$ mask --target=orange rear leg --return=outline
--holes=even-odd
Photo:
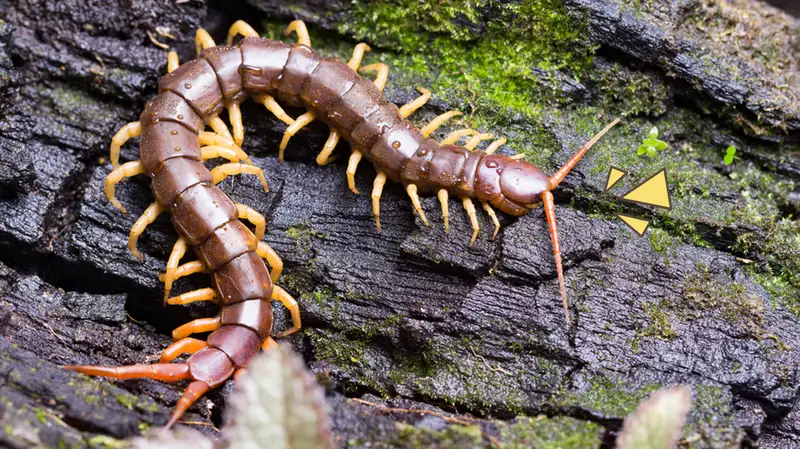
[[[160,360],[161,363],[168,363],[184,353],[193,354],[208,345],[207,342],[193,338],[188,338],[188,337],[175,342],[165,349],[162,353]]]
[[[95,366],[91,365],[79,366],[64,366],[64,368],[87,375],[107,377],[117,379],[125,379],[148,378],[168,382],[172,382],[186,379],[190,377],[188,364],[182,363],[178,364],[166,363],[160,363],[158,364],[141,364],[126,366],[110,367],[112,366]]]

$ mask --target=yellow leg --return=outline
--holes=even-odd
[[[172,336],[175,341],[180,340],[189,336],[195,333],[211,332],[218,329],[220,326],[220,317],[214,317],[212,318],[204,318],[196,319],[190,322],[180,326],[172,331]]]
[[[421,87],[417,87],[417,90],[422,94],[414,100],[402,106],[399,110],[401,117],[406,118],[412,114],[415,111],[424,105],[429,99],[432,93],[427,89]]]
[[[233,141],[233,140],[212,132],[203,131],[199,135],[199,144],[209,146],[219,146],[231,149],[237,152],[239,159],[247,162],[252,163],[246,153],[237,145]]]
[[[372,194],[372,198],[373,212],[375,219],[378,232],[382,231],[381,230],[380,215],[380,198],[382,194],[382,191],[386,182],[386,175],[383,171],[379,171],[374,181]]]
[[[198,261],[193,261],[182,265],[178,266],[173,273],[173,281],[183,277],[198,273],[203,273],[207,271],[205,266],[202,262]],[[165,272],[159,275],[160,282],[165,282],[166,277]]]
[[[363,43],[358,43],[354,48],[351,58],[347,64],[352,70],[357,70],[360,65],[362,60],[365,53],[371,51],[371,48],[367,44]]]
[[[472,151],[481,141],[491,139],[495,136],[490,133],[482,133],[474,136],[464,145],[464,149],[465,148]]]
[[[229,131],[223,120],[217,116],[209,119],[207,124],[214,130],[214,132],[232,141],[234,140]]]
[[[207,346],[207,342],[192,338],[184,338],[173,343],[163,351],[159,361],[162,363],[168,363],[184,353],[192,354]]]
[[[272,299],[279,301],[291,312],[293,327],[276,335],[276,338],[284,337],[299,331],[301,327],[301,318],[298,304],[295,299],[282,288],[276,285],[273,288],[273,292]]]
[[[284,162],[284,151],[291,137],[293,136],[301,129],[305,126],[314,121],[316,117],[314,113],[310,112],[306,112],[297,118],[293,124],[288,127],[284,134],[279,147],[279,161]]]
[[[220,146],[210,145],[201,147],[201,159],[204,161],[217,158],[223,158],[229,161],[234,162],[240,162],[240,154],[232,149]]]
[[[440,202],[442,211],[442,215],[444,223],[444,228],[446,233],[449,233],[449,212],[448,207],[449,195],[447,189],[442,189],[438,191],[437,196]]]
[[[470,248],[474,244],[480,229],[477,216],[476,210],[474,205],[470,198],[463,198],[462,203],[464,208],[468,214],[473,229],[473,233],[470,242]]]
[[[228,45],[232,45],[233,40],[237,35],[241,35],[245,37],[258,37],[258,33],[248,24],[241,20],[237,20],[230,28],[227,36],[226,43]]]
[[[217,46],[216,45],[213,39],[205,29],[200,28],[196,31],[195,42],[196,50],[196,54],[199,55],[201,51],[208,48]]]
[[[105,193],[107,198],[111,203],[115,207],[123,213],[126,213],[126,209],[115,197],[115,186],[124,179],[130,177],[142,174],[144,173],[144,168],[141,161],[133,161],[124,164],[121,166],[115,169],[106,177],[105,184]]]
[[[262,343],[261,348],[265,352],[278,347],[278,345],[272,337],[267,337],[267,339]]]
[[[427,138],[445,122],[451,118],[463,114],[459,111],[454,111],[449,111],[434,118],[433,120],[420,130],[423,137]]]
[[[146,227],[154,222],[157,217],[162,213],[164,209],[162,205],[157,202],[152,202],[137,220],[130,231],[128,247],[133,254],[139,261],[143,261],[143,257],[136,247],[139,236],[143,233]]]
[[[486,202],[482,202],[482,206],[485,211],[490,217],[493,223],[495,228],[491,238],[491,240],[494,240],[500,229],[500,224],[496,214],[493,208]]]
[[[176,272],[180,261],[184,256],[187,250],[187,245],[185,240],[181,237],[175,242],[166,266],[166,271],[162,279],[165,284],[164,300],[164,304],[166,304],[168,299],[173,282],[176,278]]]
[[[375,63],[363,67],[358,70],[361,73],[377,72],[376,77],[374,83],[378,89],[382,91],[386,84],[388,77],[389,69],[387,65],[382,63]]]
[[[231,102],[227,102],[226,107],[233,132],[233,142],[240,147],[243,141],[244,130],[241,112],[239,103]]]
[[[238,217],[241,221],[245,219],[251,222],[255,227],[255,237],[260,242],[264,236],[266,228],[266,221],[263,215],[255,211],[255,210],[244,204],[236,204],[238,212]]]
[[[275,115],[278,119],[282,121],[288,125],[294,124],[295,120],[290,117],[276,101],[271,95],[263,94],[257,97],[257,101],[265,106],[268,111]]]
[[[311,43],[309,34],[305,24],[302,20],[293,20],[287,27],[284,32],[284,36],[288,36],[294,31],[297,35],[298,39],[298,43],[306,46],[310,48],[311,47]]]
[[[257,254],[268,262],[271,268],[270,277],[273,283],[277,282],[283,268],[283,263],[281,259],[277,254],[270,246],[263,242],[259,242],[256,251]]]
[[[348,184],[349,187],[352,192],[358,195],[360,193],[355,186],[355,180],[354,176],[356,172],[359,163],[363,155],[361,151],[357,150],[353,150],[350,157],[348,162],[348,166],[346,171]]]
[[[429,226],[429,223],[425,215],[420,203],[417,186],[414,184],[410,184],[405,188],[412,202],[414,208],[419,215],[425,226]]]
[[[183,305],[200,301],[211,301],[216,302],[217,298],[217,294],[215,290],[211,288],[204,288],[184,293],[175,297],[170,297],[167,302],[170,305]]]
[[[236,162],[238,163],[227,163],[214,168],[211,173],[214,184],[217,184],[229,176],[241,174],[252,174],[258,176],[259,179],[265,192],[269,191],[267,182],[264,176],[262,169],[253,165],[245,164]]]
[[[338,132],[331,130],[328,139],[324,145],[322,150],[318,155],[316,159],[317,164],[322,166],[326,165],[334,160],[330,156],[338,143],[340,138],[340,136]]]
[[[488,154],[492,154],[501,146],[506,143],[507,139],[504,137],[493,142],[486,148],[485,153]]]
[[[119,167],[119,161],[120,149],[129,139],[140,136],[142,131],[141,123],[137,121],[138,122],[132,122],[125,125],[118,131],[112,139],[110,150],[110,158],[112,165],[115,169]]]
[[[179,59],[177,53],[174,51],[170,51],[167,56],[167,72],[170,73],[172,72],[179,67],[180,63],[179,64]]]
[[[477,131],[470,129],[460,129],[452,132],[446,136],[444,140],[441,141],[441,145],[447,145],[456,143],[460,138],[465,136],[477,134]]]

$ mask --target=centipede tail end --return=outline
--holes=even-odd
[[[566,324],[570,325],[570,317],[566,292],[562,265],[560,244],[555,215],[555,207],[553,194],[549,191],[544,191],[541,196],[543,201],[545,214],[548,225],[553,247],[553,252],[555,260],[557,273],[562,300]]]

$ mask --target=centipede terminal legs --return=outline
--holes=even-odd
[[[125,163],[112,171],[106,178],[105,183],[105,193],[107,198],[111,204],[123,213],[127,213],[126,208],[115,198],[115,186],[124,179],[145,173],[145,169],[140,160]]]
[[[120,379],[148,378],[168,382],[173,382],[183,380],[189,378],[189,368],[187,364],[157,363],[159,364],[141,364],[117,367],[97,366],[92,365],[78,366],[69,365],[63,367],[80,373],[95,376],[101,376]]]
[[[195,339],[196,338],[187,337],[175,342],[163,350],[159,362],[162,363],[168,363],[170,362],[179,356],[185,354],[192,354],[209,345],[206,341]]]
[[[121,128],[119,130],[112,139],[110,150],[110,158],[113,168],[118,168],[119,164],[120,148],[131,138],[139,137],[142,131],[141,122],[134,122],[128,123]]]
[[[137,220],[131,229],[128,243],[128,247],[133,254],[139,261],[143,261],[143,257],[136,247],[139,236],[143,233],[147,226],[153,223],[160,214],[164,211],[164,207],[156,201],[150,204],[148,207]]]

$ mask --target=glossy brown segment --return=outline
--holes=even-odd
[[[309,76],[305,87],[301,95],[302,100],[315,111],[329,111],[334,104],[338,102],[345,93],[350,90],[359,78],[357,74],[344,63],[334,58],[326,58],[321,61],[314,71]]]
[[[350,141],[353,146],[360,148],[371,148],[379,137],[394,126],[401,123],[403,120],[399,113],[397,106],[391,103],[386,103],[355,127],[350,134]]]
[[[258,352],[260,348],[260,339],[254,331],[246,327],[235,325],[226,325],[210,334],[207,340],[209,346],[218,349],[227,355],[237,369],[246,366]]]
[[[202,349],[190,357],[186,362],[189,366],[189,373],[191,378],[195,380],[204,382],[208,384],[211,389],[223,383],[232,375],[235,369],[233,362],[226,353],[218,349],[211,347],[207,347]]]
[[[220,314],[221,324],[224,326],[231,324],[236,324],[248,327],[257,333],[262,340],[269,336],[272,329],[273,321],[273,316],[271,306],[268,301],[260,300],[248,300],[238,303],[224,306]]]
[[[243,80],[243,87],[252,95],[264,93],[273,94],[276,90],[272,82],[282,73],[290,52],[290,47],[284,43],[253,37],[246,37],[240,42],[239,47],[241,49],[243,62],[239,70]]]
[[[340,101],[335,103],[328,111],[322,111],[321,116],[326,116],[328,122],[338,130],[345,139],[349,139],[350,132],[359,124],[385,104],[381,91],[376,87],[372,81],[363,79],[358,79],[348,91],[342,95]]]
[[[147,173],[155,173],[159,171],[163,162],[169,159],[180,157],[191,159],[199,162],[201,158],[197,134],[181,124],[171,121],[159,121],[143,129],[140,144],[140,159]]]
[[[154,123],[165,121],[180,123],[196,134],[200,132],[204,126],[204,121],[181,96],[169,91],[161,93],[148,102],[144,110],[140,116],[140,120],[143,130],[149,127]]]
[[[212,184],[196,184],[183,192],[176,200],[172,209],[172,222],[178,232],[185,238],[190,246],[196,246],[204,242],[216,229],[233,220],[237,219],[238,213],[237,208],[226,194]]]
[[[164,76],[159,83],[159,93],[170,91],[182,97],[188,102],[198,115],[207,120],[219,114],[223,110],[222,94],[216,73],[210,64],[204,59],[195,59],[182,65],[172,72]]]
[[[239,103],[245,100],[247,95],[243,88],[242,75],[238,72],[242,64],[242,53],[239,47],[223,46],[217,46],[205,49],[201,52],[200,57],[205,59],[211,66],[216,74],[222,94],[225,100]]]
[[[319,64],[321,60],[320,56],[315,52],[309,48],[303,45],[296,45],[292,47],[284,69],[281,74],[273,83],[276,88],[277,92],[284,96],[299,97],[309,76]]]
[[[193,185],[201,183],[212,183],[213,179],[210,172],[201,162],[186,158],[172,158],[164,162],[154,176],[152,186],[156,200],[167,208],[171,208],[178,195]]]
[[[272,297],[272,283],[263,259],[254,252],[249,252],[234,259],[216,270],[212,275],[212,285],[218,293],[220,302],[224,304],[232,304],[251,299],[268,298]]]
[[[237,220],[234,220],[217,229],[201,244],[194,249],[201,262],[212,272],[231,261],[235,258],[249,251],[255,251],[258,242],[252,233],[244,224]]]

